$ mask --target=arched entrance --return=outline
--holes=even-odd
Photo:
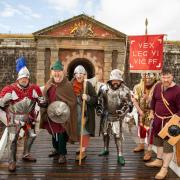
[[[89,60],[82,58],[78,58],[74,60],[68,65],[67,72],[68,78],[70,81],[73,77],[74,70],[76,66],[80,65],[84,66],[85,70],[86,68],[87,74],[88,79],[93,78],[95,75],[95,70],[94,66]]]

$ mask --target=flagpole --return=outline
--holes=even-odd
[[[143,92],[145,97],[146,95],[146,72],[144,72],[144,77],[142,77],[144,81],[144,89]],[[147,38],[147,36],[146,36],[148,33],[147,27],[148,25],[148,20],[146,17],[145,22],[145,38]],[[145,110],[146,107],[146,99],[143,99],[143,106]],[[144,123],[141,122],[141,123],[144,127]],[[144,97],[143,96],[143,98],[144,98]],[[141,118],[142,120],[142,117]]]
[[[150,125],[150,130],[148,140],[147,138],[148,143],[147,141],[149,147],[150,141],[152,130],[152,121]],[[145,35],[148,35],[148,29],[147,28],[148,24],[148,20],[146,17],[145,22]],[[144,93],[146,96],[146,74],[145,72],[144,83]],[[144,101],[144,106],[146,106],[146,98]],[[145,110],[145,107],[144,108]]]
[[[147,27],[148,25],[148,19],[146,17],[145,22],[145,35],[149,34],[148,33]]]
[[[129,69],[129,65],[127,65],[126,58],[127,54],[128,38],[127,34],[126,36],[125,43],[125,50],[124,59],[124,63],[125,63],[123,71],[124,76],[125,78],[125,74],[127,73],[126,67],[128,66],[128,67]]]
[[[145,22],[145,35],[149,34],[148,33],[148,28],[147,30],[148,23],[148,19],[146,17]],[[144,94],[146,94],[146,71],[144,74]]]
[[[164,49],[164,57],[163,55],[164,59],[164,62],[167,62],[166,61],[166,56],[167,50],[166,52],[167,46],[167,35],[163,35],[166,36],[165,44]],[[163,62],[163,67],[164,65],[164,64]]]

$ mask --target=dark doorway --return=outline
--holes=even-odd
[[[85,70],[86,68],[87,74],[88,79],[93,78],[95,74],[95,70],[93,64],[88,60],[83,58],[79,58],[74,60],[69,64],[69,65],[67,69],[68,80],[69,79],[70,81],[73,77],[74,69],[79,65],[80,65],[84,66]]]

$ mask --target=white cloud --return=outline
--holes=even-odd
[[[80,0],[46,0],[52,7],[53,8],[57,10],[64,11],[68,11],[66,12],[71,11],[76,11],[80,2]]]
[[[33,11],[30,7],[20,4],[19,6],[18,4],[18,9],[23,12],[24,17],[27,19],[32,19],[30,18],[39,19],[41,18],[41,15],[37,13],[33,12]]]
[[[172,1],[166,0],[128,0],[124,1],[118,0],[120,1],[114,0],[100,0],[100,8],[95,15],[95,18],[110,26],[111,26],[120,31],[124,33],[129,35],[136,34],[144,34],[145,30],[145,18],[147,17],[149,21],[148,30],[149,34],[155,34],[153,33],[159,34],[163,33],[167,34],[170,39],[180,39],[180,34],[174,32],[180,31],[179,15],[180,5],[180,0],[170,0]]]
[[[0,16],[5,17],[11,17],[17,14],[20,15],[22,14],[19,10],[13,7],[9,4],[7,3],[3,3],[5,7],[4,8],[2,11],[1,13],[0,11]]]
[[[96,14],[94,14],[98,7],[97,4],[98,6],[97,0],[88,0],[84,1],[87,2],[83,4],[83,7],[84,13],[88,13],[89,16],[93,16]]]
[[[32,19],[32,18],[36,19],[39,18],[37,19],[41,18],[41,15],[37,13],[33,12],[33,11],[30,7],[20,4],[15,7],[14,7],[11,5],[7,3],[4,2],[0,3],[4,5],[4,9],[3,9],[1,13],[0,11],[0,16],[5,17],[14,17],[19,15],[24,18],[28,19]]]

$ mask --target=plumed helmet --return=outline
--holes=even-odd
[[[48,106],[47,113],[49,117],[53,122],[58,123],[64,123],[69,120],[70,114],[70,110],[69,106],[65,103],[61,101],[55,101],[53,102]]]
[[[29,78],[30,77],[30,73],[26,66],[26,61],[24,57],[22,56],[16,60],[16,70],[18,74],[18,76],[17,80],[18,80],[25,77]]]
[[[119,69],[116,69],[112,70],[110,74],[110,78],[109,81],[116,80],[118,80],[123,81],[122,73],[123,75],[122,71],[119,70]]]
[[[24,67],[19,71],[17,80],[18,80],[25,77],[29,78],[30,77],[30,73],[28,69],[26,68],[28,67]]]
[[[86,74],[87,73],[85,69],[82,65],[78,65],[74,70],[74,74]]]

